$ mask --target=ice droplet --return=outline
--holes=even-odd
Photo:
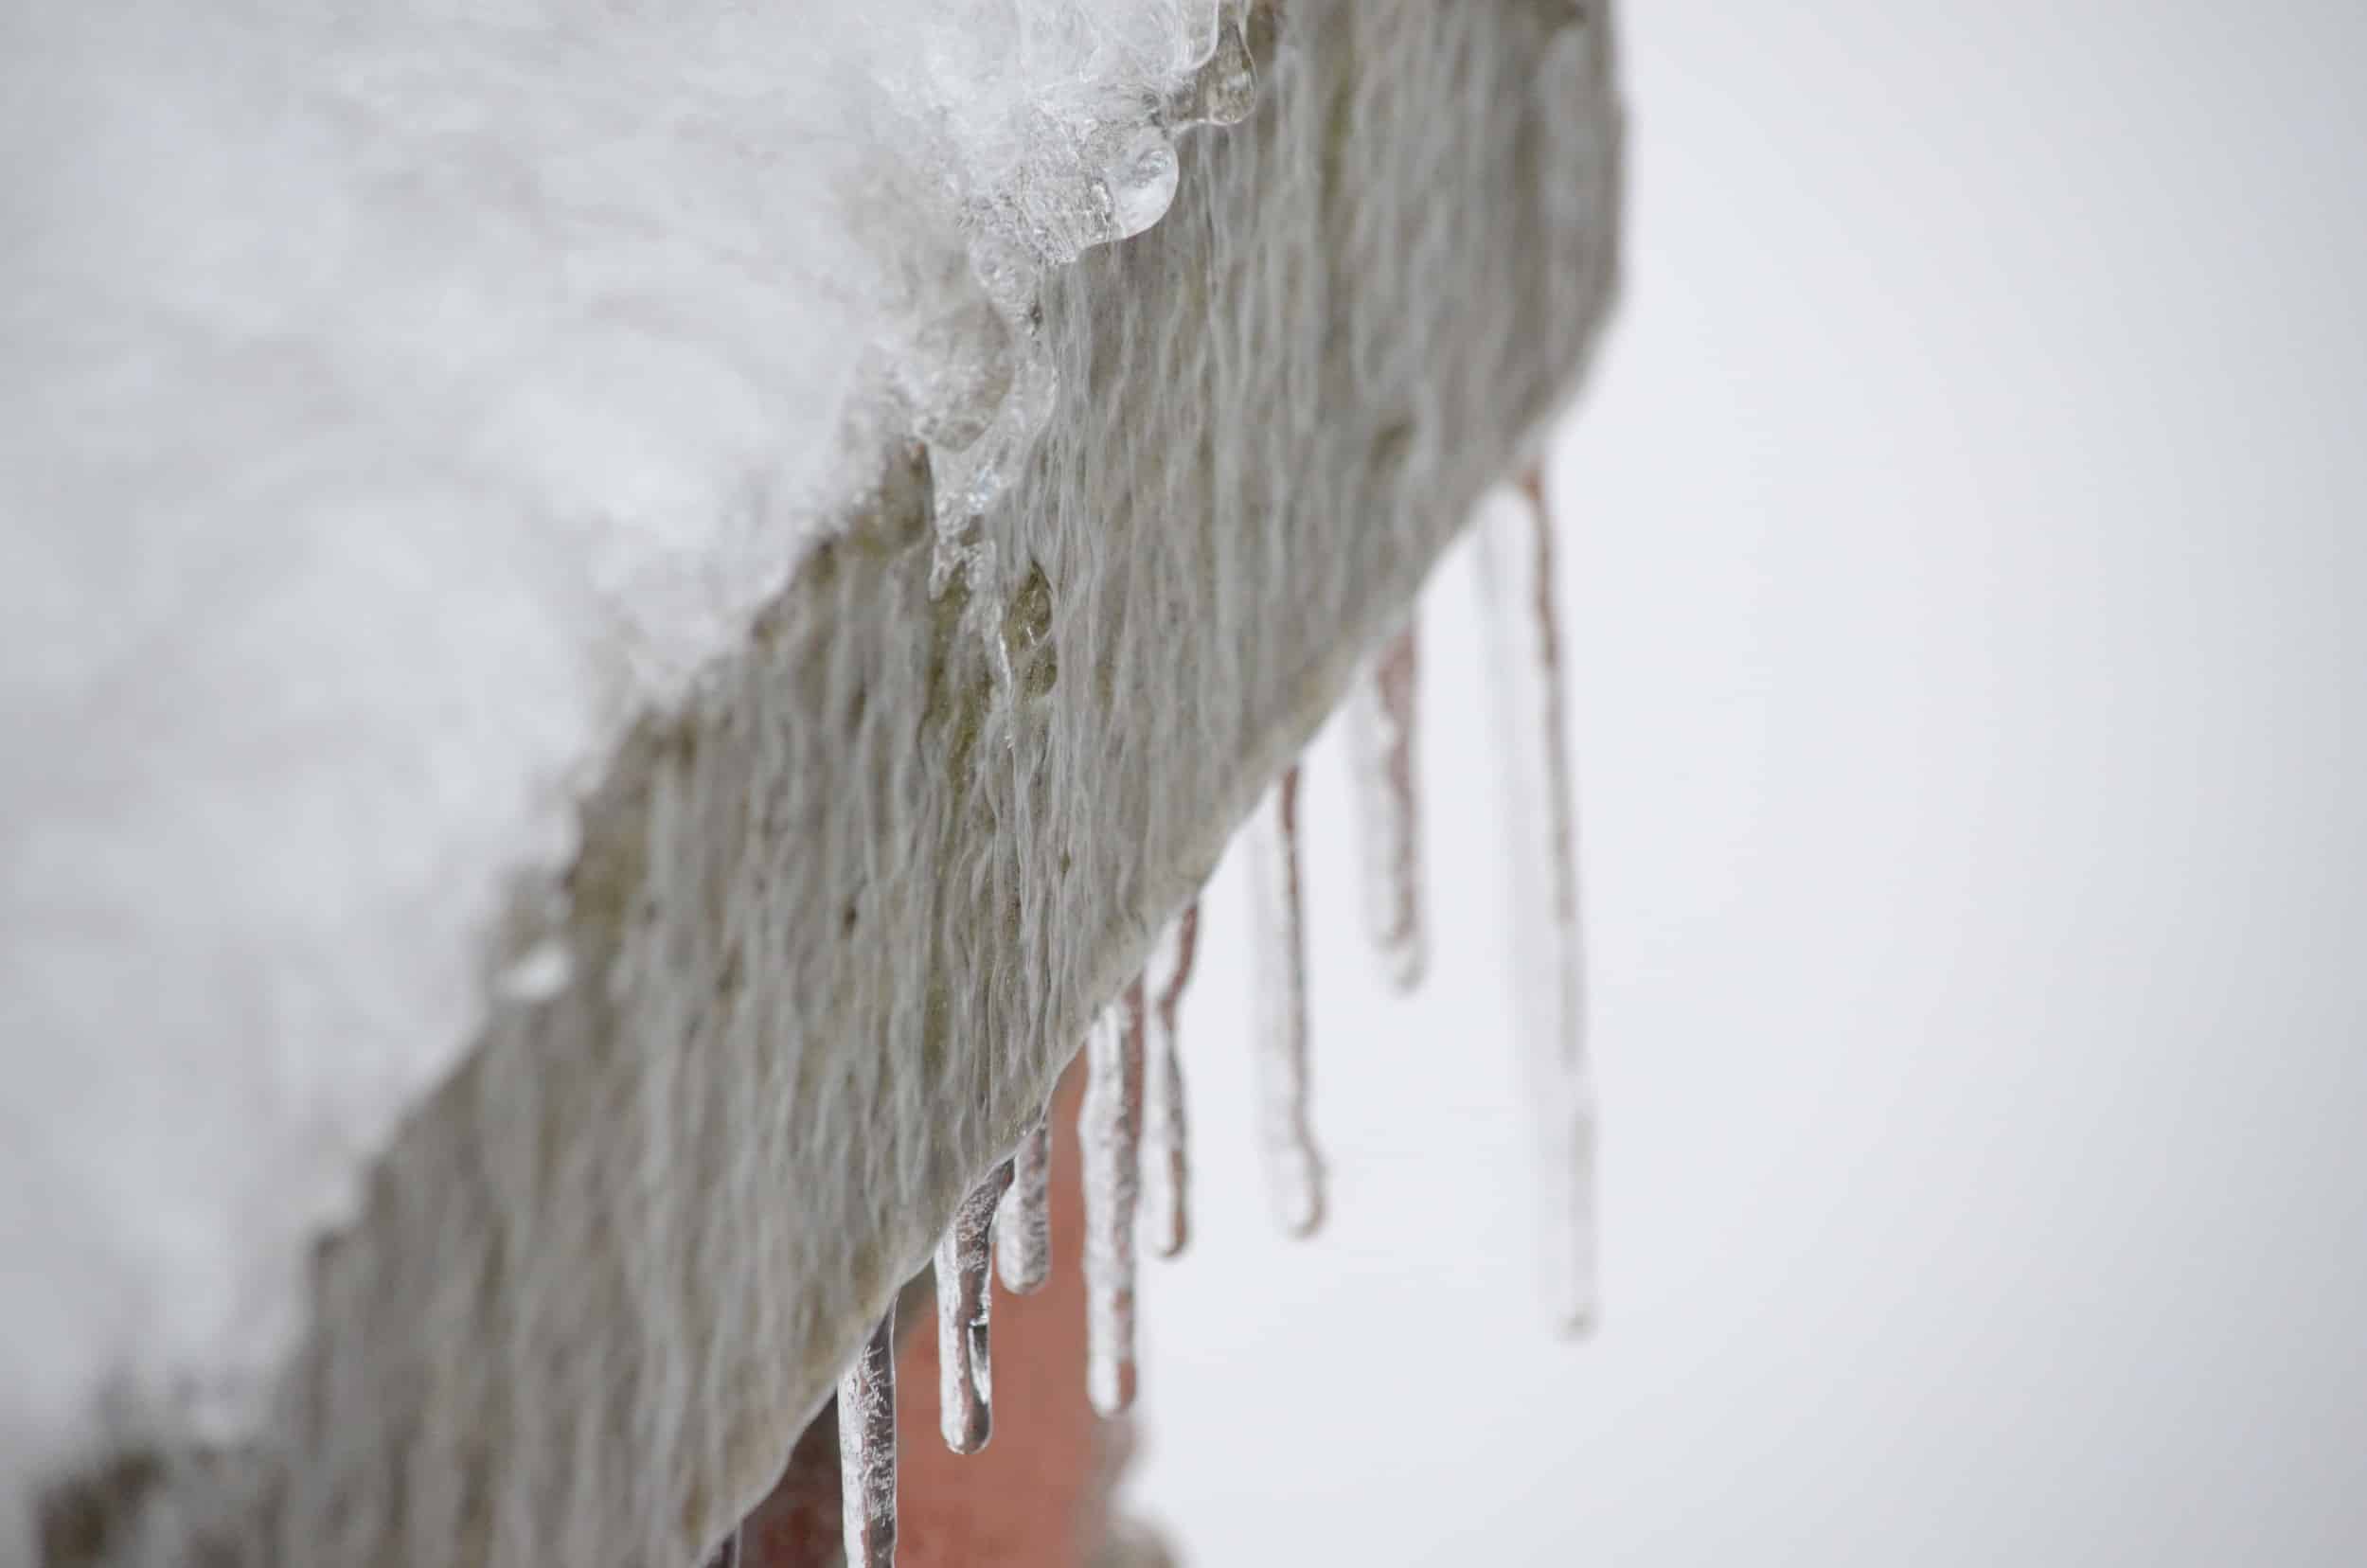
[[[1388,640],[1359,681],[1351,697],[1350,737],[1360,810],[1364,901],[1368,928],[1393,984],[1401,991],[1417,985],[1427,963],[1421,907],[1421,842],[1415,741],[1418,688],[1417,624],[1410,614],[1405,625]]]
[[[1309,1070],[1297,818],[1300,772],[1295,763],[1284,773],[1254,817],[1250,831],[1255,896],[1255,954],[1257,1003],[1256,1042],[1261,1142],[1266,1157],[1270,1196],[1285,1229],[1294,1236],[1311,1235],[1324,1216],[1324,1168],[1308,1126]]]
[[[1002,1202],[995,1227],[1000,1277],[1005,1288],[1022,1295],[1041,1290],[1050,1274],[1051,1237],[1049,1200],[1051,1142],[1047,1114],[1041,1114],[1024,1136],[1012,1159],[1013,1182]]]
[[[1173,200],[1180,179],[1180,165],[1169,135],[1156,124],[1145,124],[1129,136],[1106,167],[1103,178],[1109,195],[1111,218],[1114,226],[1113,240],[1145,232],[1163,217]]]
[[[899,361],[898,386],[914,411],[914,433],[943,454],[967,450],[987,432],[1014,382],[1016,355],[1009,328],[982,285],[976,294],[920,327]]]
[[[1169,102],[1168,113],[1171,123],[1231,126],[1246,118],[1255,106],[1257,85],[1255,65],[1239,25],[1228,20],[1220,25],[1213,51]]]
[[[848,1568],[894,1568],[897,1528],[897,1452],[894,1354],[896,1311],[894,1300],[838,1385],[838,1409],[845,1558]]]
[[[1013,1182],[1013,1164],[1006,1159],[960,1203],[952,1225],[936,1249],[934,1260],[938,1314],[941,1434],[954,1453],[970,1454],[986,1447],[991,1435],[990,1290],[988,1276],[992,1231],[998,1204]]]
[[[1540,475],[1532,470],[1521,483],[1525,506],[1488,508],[1483,534],[1483,578],[1488,592],[1495,681],[1501,705],[1500,745],[1506,772],[1516,907],[1513,921],[1524,1074],[1534,1102],[1541,1159],[1541,1195],[1549,1307],[1563,1329],[1583,1333],[1596,1317],[1595,1106],[1586,1038],[1584,956],[1577,886],[1575,816],[1564,716],[1563,676],[1555,592],[1552,520]]]
[[[1088,1079],[1079,1123],[1086,1224],[1084,1269],[1088,1296],[1088,1392],[1095,1409],[1105,1416],[1120,1415],[1131,1405],[1135,1389],[1135,1223],[1140,1186],[1140,1140],[1143,1112],[1144,985],[1138,976],[1093,1025],[1087,1041]]]
[[[1048,350],[1039,342],[1029,339],[1019,346],[1011,381],[983,433],[957,452],[933,453],[938,488],[936,526],[941,542],[962,534],[1009,485],[1032,452],[1038,435],[1049,419],[1058,397],[1059,375]]]
[[[1153,1007],[1145,1090],[1145,1206],[1148,1219],[1150,1249],[1162,1257],[1175,1257],[1184,1249],[1189,1236],[1187,1120],[1178,1045],[1177,1020],[1181,999],[1191,973],[1197,947],[1199,903],[1196,898],[1174,921],[1163,947],[1169,955],[1166,979]]]

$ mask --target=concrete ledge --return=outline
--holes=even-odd
[[[1504,476],[1580,372],[1613,287],[1619,129],[1605,17],[1566,0],[1296,0],[1261,15],[1261,106],[1247,124],[1184,138],[1182,191],[1161,224],[1056,276],[1042,302],[1062,381],[1058,411],[1031,468],[978,528],[997,558],[1001,601],[978,618],[960,589],[931,598],[928,463],[913,453],[680,709],[643,722],[583,811],[585,848],[565,887],[574,979],[547,1002],[503,1005],[463,1069],[414,1115],[376,1175],[365,1219],[319,1254],[311,1331],[263,1443],[239,1454],[142,1460],[80,1511],[51,1509],[48,1559],[374,1565],[690,1563],[763,1494],[881,1307],[921,1266],[962,1191],[1008,1149],[1106,1000],[1416,590],[1484,488]],[[976,624],[1002,624],[1014,650],[1015,697],[999,694]]]

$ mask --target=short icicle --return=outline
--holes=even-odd
[[[897,1528],[897,1434],[894,1350],[896,1311],[893,1301],[839,1384],[838,1406],[845,1559],[847,1568],[894,1568]]]
[[[1186,1245],[1189,1237],[1187,1121],[1178,1044],[1178,1010],[1195,961],[1200,906],[1196,898],[1176,919],[1163,947],[1169,956],[1169,968],[1151,1012],[1148,1059],[1145,1086],[1146,1203],[1150,1249],[1163,1258],[1178,1256]]]
[[[1586,1037],[1584,956],[1577,881],[1577,830],[1565,716],[1564,672],[1556,602],[1552,517],[1541,475],[1533,469],[1522,479],[1522,507],[1489,507],[1483,545],[1495,646],[1495,683],[1503,704],[1502,746],[1509,787],[1516,961],[1521,976],[1524,1072],[1534,1099],[1543,1164],[1541,1189],[1549,1306],[1561,1328],[1574,1334],[1590,1330],[1598,1312],[1596,1263],[1596,1111]]]
[[[991,1393],[989,1264],[997,1206],[1014,1181],[1013,1161],[1006,1160],[963,1200],[934,1258],[938,1315],[941,1433],[950,1450],[962,1455],[985,1449],[991,1435]]]
[[[1351,699],[1351,741],[1359,806],[1366,924],[1393,985],[1404,991],[1418,984],[1427,961],[1421,905],[1421,856],[1418,784],[1415,768],[1418,667],[1417,625],[1410,614],[1404,626],[1388,640],[1361,677]]]
[[[1088,1079],[1079,1123],[1086,1224],[1084,1269],[1087,1292],[1088,1393],[1096,1410],[1106,1417],[1119,1415],[1131,1406],[1135,1389],[1135,1224],[1140,1187],[1141,1133],[1143,1121],[1144,987],[1139,977],[1128,985],[1119,1003],[1095,1021],[1087,1042]]]
[[[1005,1289],[1026,1295],[1041,1289],[1049,1277],[1051,1263],[1050,1181],[1051,1145],[1047,1108],[1023,1138],[1011,1162],[1014,1178],[1001,1203],[994,1229],[999,1274]]]
[[[1324,1169],[1308,1126],[1309,1078],[1305,952],[1298,846],[1299,767],[1288,769],[1258,809],[1250,829],[1256,908],[1255,941],[1257,1007],[1256,1036],[1261,1132],[1271,1196],[1285,1230],[1295,1236],[1311,1235],[1324,1218]]]

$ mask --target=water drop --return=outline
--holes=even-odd
[[[1270,1196],[1285,1230],[1295,1236],[1310,1235],[1321,1223],[1324,1212],[1324,1168],[1309,1128],[1309,1074],[1305,953],[1298,838],[1299,768],[1294,764],[1285,772],[1254,816],[1250,829],[1255,902],[1255,951],[1258,1017],[1255,1046],[1259,1083],[1260,1140],[1265,1155]]]

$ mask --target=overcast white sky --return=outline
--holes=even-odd
[[[1213,891],[1204,980],[1187,1007],[1201,1218],[1194,1254],[1148,1281],[1148,1453],[1135,1494],[1207,1568],[1284,1563],[2350,1564],[2367,1559],[2367,810],[2360,805],[2367,600],[2367,319],[2360,19],[2346,4],[1826,0],[1806,8],[1628,0],[1622,28],[1634,130],[1628,297],[1591,395],[1557,454],[1606,1147],[1606,1328],[1590,1346],[1557,1347],[1536,1306],[1525,1140],[1503,970],[1504,880],[1468,556],[1453,558],[1426,602],[1433,981],[1410,1003],[1387,999],[1359,930],[1342,753],[1326,735],[1308,780],[1319,1131],[1334,1166],[1333,1224],[1311,1244],[1278,1240],[1257,1192],[1246,1071],[1245,883],[1230,863]]]

